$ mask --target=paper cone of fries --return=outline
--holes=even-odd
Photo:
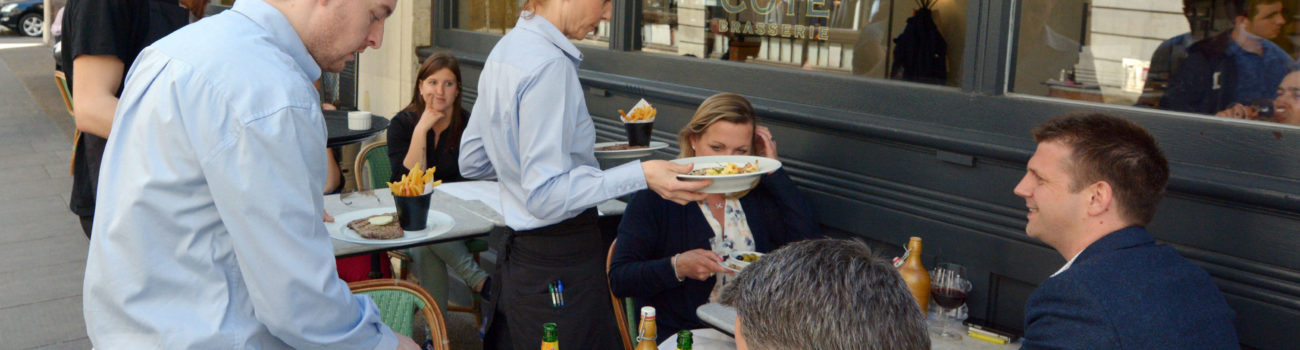
[[[653,127],[653,123],[657,113],[656,109],[642,98],[637,104],[632,107],[631,112],[626,113],[622,110],[619,111],[627,132],[629,146],[648,146]]]

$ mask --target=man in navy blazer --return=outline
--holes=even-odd
[[[1025,200],[1029,211],[1026,232],[1057,250],[1068,261],[1062,268],[1038,286],[1027,302],[1023,349],[1239,349],[1233,323],[1234,314],[1207,273],[1187,261],[1166,245],[1157,244],[1145,228],[1153,217],[1169,176],[1168,164],[1154,138],[1140,126],[1120,118],[1098,114],[1071,114],[1048,121],[1032,131],[1039,146],[1027,165],[1027,173],[1013,191]]]

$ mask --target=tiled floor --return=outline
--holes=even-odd
[[[71,148],[71,119],[67,114],[53,79],[53,63],[47,46],[16,47],[10,44],[39,44],[39,40],[0,35],[0,123],[0,349],[88,349],[90,345],[86,335],[81,306],[81,291],[87,243],[76,217],[67,210],[67,199],[71,184],[68,168]]]

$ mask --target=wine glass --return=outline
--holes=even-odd
[[[938,264],[931,272],[931,294],[936,305],[940,307],[939,318],[942,326],[940,335],[944,338],[958,340],[963,338],[958,331],[950,329],[949,324],[955,321],[950,318],[950,311],[960,307],[966,302],[967,294],[973,286],[966,278],[966,267],[953,263],[942,262]]]

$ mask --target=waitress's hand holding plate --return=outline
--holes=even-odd
[[[693,170],[691,164],[682,164],[659,160],[649,160],[641,163],[644,174],[648,187],[665,199],[681,204],[703,200],[707,196],[699,191],[710,185],[712,181],[683,181],[678,177]]]
[[[724,175],[690,174],[680,174],[676,176],[680,179],[691,181],[713,181],[710,185],[699,190],[704,193],[733,193],[748,190],[755,186],[763,175],[773,172],[781,167],[781,162],[772,158],[752,156],[705,156],[701,157],[682,158],[671,161],[680,164],[691,164],[695,170],[724,167],[729,164],[733,164],[739,167],[744,167],[748,164],[756,164],[757,169],[751,172]]]

